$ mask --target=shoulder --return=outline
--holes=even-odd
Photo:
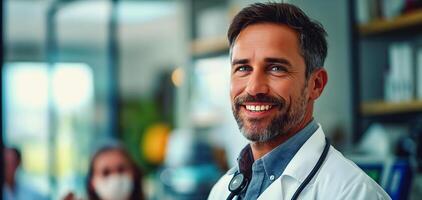
[[[341,175],[342,178],[353,179],[355,179],[361,177],[365,179],[370,177],[365,174],[355,163],[348,159],[343,156],[343,154],[331,146],[326,160],[324,166],[321,170],[327,170],[334,175]],[[359,175],[361,176],[356,176]]]
[[[335,190],[337,195],[336,199],[391,199],[383,189],[371,178],[353,162],[346,158],[338,151],[334,147],[330,147],[330,150],[324,165],[321,169],[320,174],[317,179],[318,182],[321,186],[330,187],[325,189],[331,190]]]

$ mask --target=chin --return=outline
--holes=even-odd
[[[260,133],[256,132],[246,132],[242,131],[243,136],[248,140],[252,142],[267,142],[278,136],[278,134],[276,133],[272,133],[264,130],[264,131]]]
[[[252,126],[252,128],[249,124],[245,126],[240,130],[245,138],[251,141],[259,141],[262,139],[259,139],[264,137],[264,138],[268,137],[267,135],[269,134],[266,126]]]
[[[257,123],[248,121],[245,124],[244,122],[243,130],[244,128],[245,132],[250,133],[258,133],[263,131],[267,129],[269,124],[260,122],[261,123]]]

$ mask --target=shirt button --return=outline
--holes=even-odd
[[[276,178],[274,177],[276,176],[272,175],[268,178],[272,181]]]

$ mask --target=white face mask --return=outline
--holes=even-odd
[[[102,200],[127,200],[129,197],[133,189],[133,182],[130,176],[126,174],[113,174],[103,178],[94,179],[95,183],[94,182],[94,187],[95,191]]]

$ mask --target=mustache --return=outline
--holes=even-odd
[[[279,98],[268,95],[263,94],[259,94],[254,96],[248,94],[246,95],[237,97],[234,102],[237,109],[245,103],[251,102],[258,103],[269,103],[279,107],[280,110],[285,104],[285,100],[283,98]]]

